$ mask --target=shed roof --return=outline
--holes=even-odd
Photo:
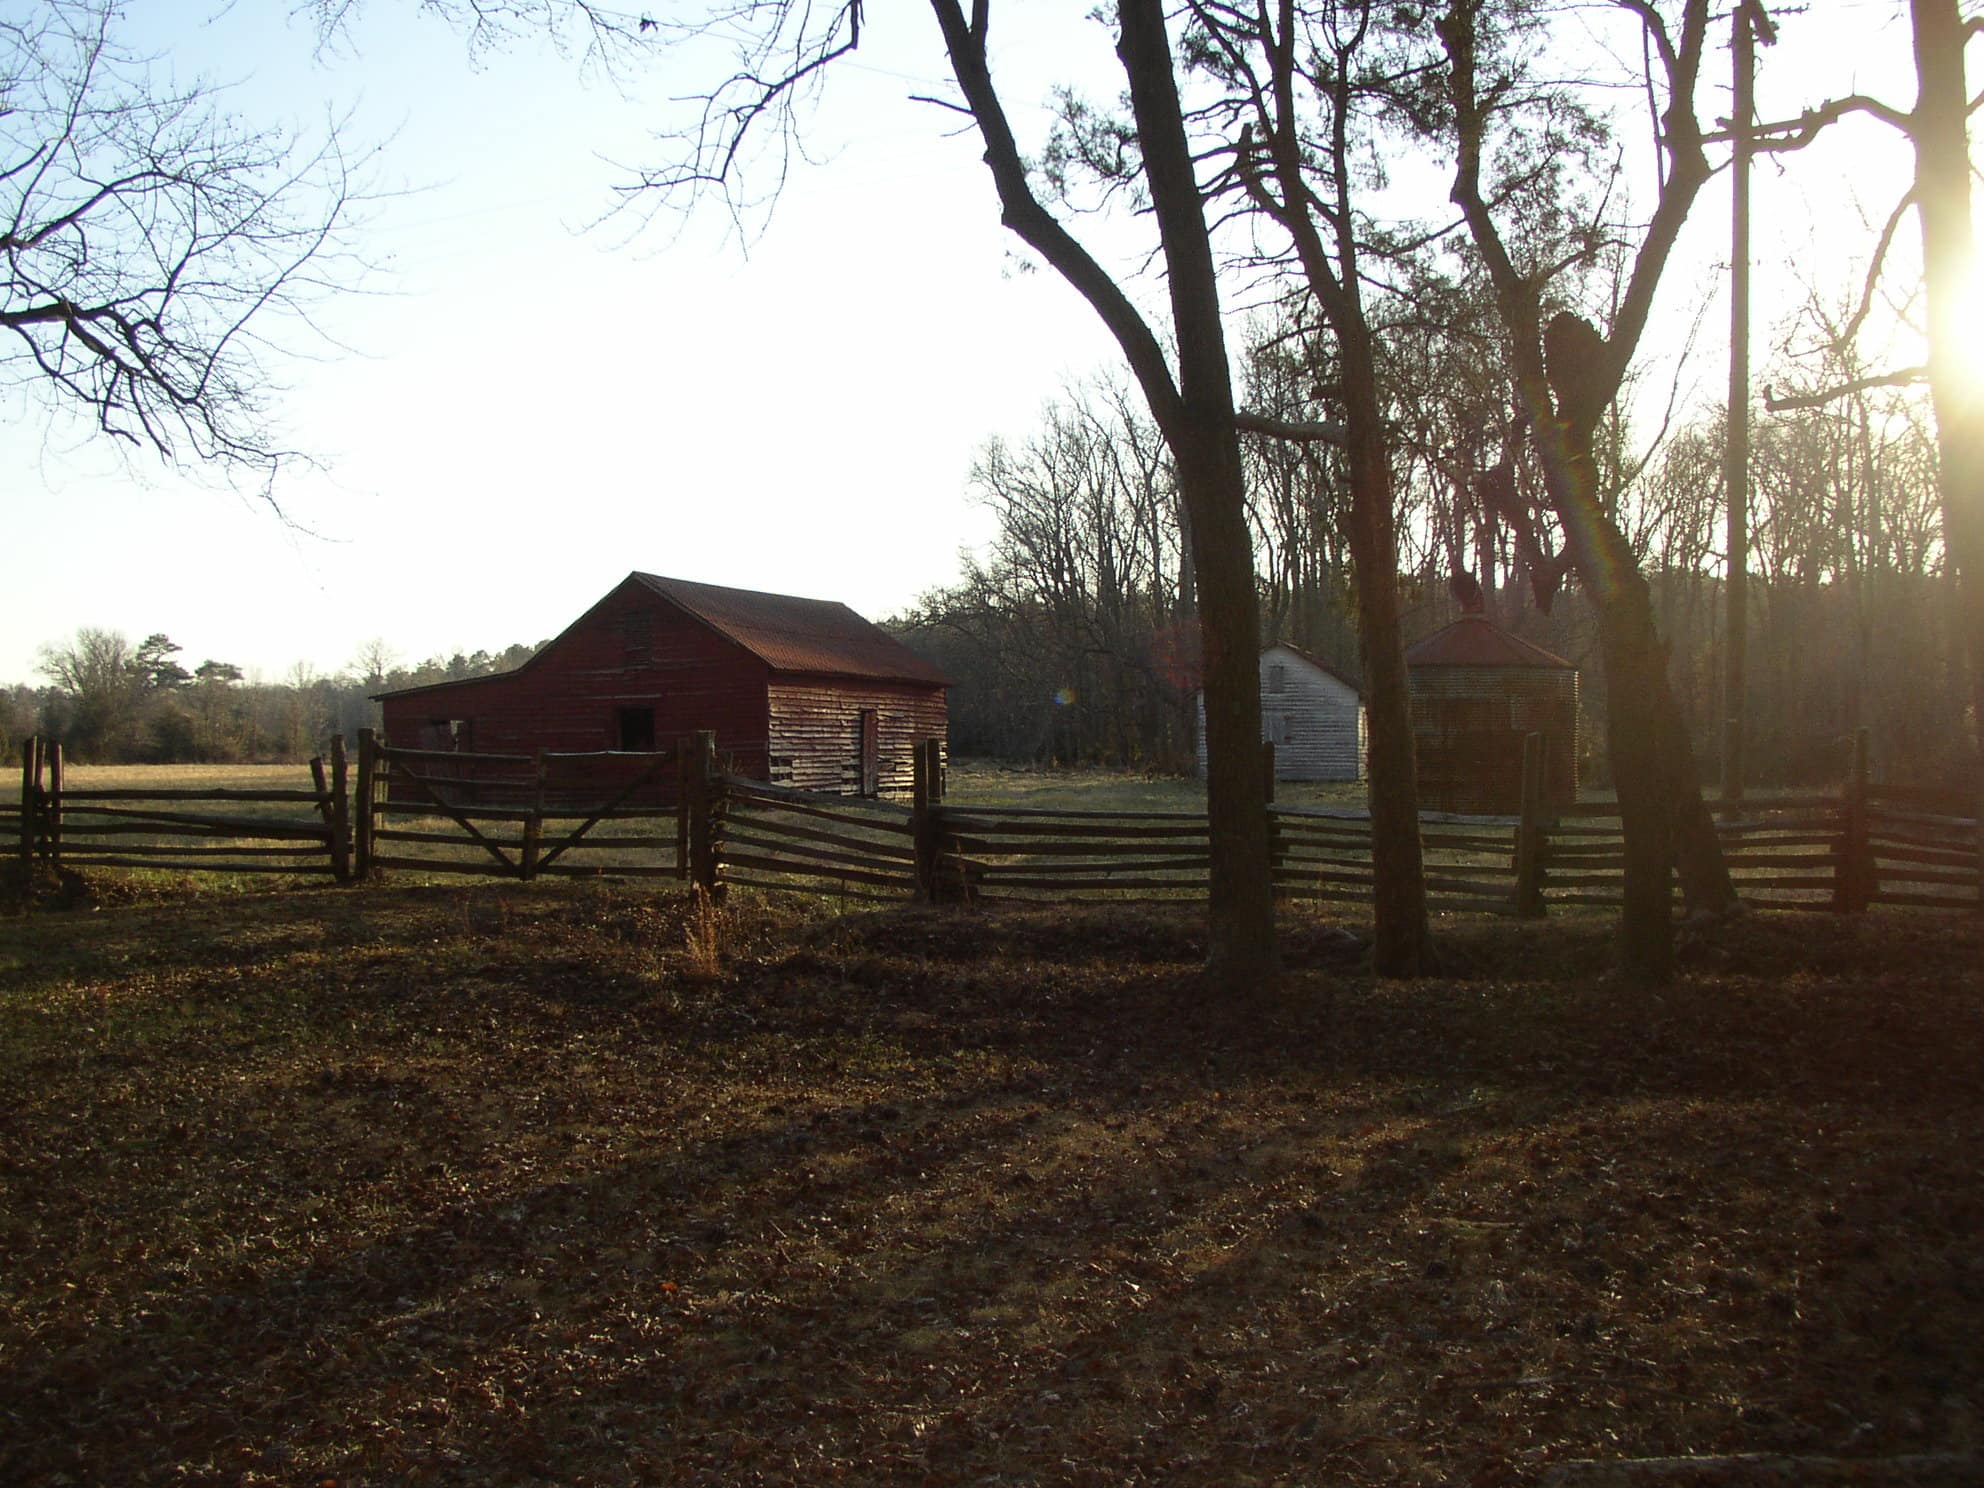
[[[1404,656],[1409,667],[1451,666],[1473,667],[1576,669],[1574,664],[1499,627],[1478,614],[1469,614],[1409,647]]]
[[[775,672],[826,674],[949,686],[950,677],[842,603],[743,590],[637,572],[630,576],[761,659]]]

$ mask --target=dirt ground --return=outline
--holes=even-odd
[[[1574,1461],[1771,1452],[1894,1470],[1880,1481],[1974,1481],[1984,1375],[1984,1032],[1977,924],[1967,917],[1759,915],[1687,947],[1685,978],[1658,994],[1611,981],[1605,919],[1444,924],[1444,978],[1376,983],[1328,927],[1292,918],[1283,983],[1236,997],[1203,983],[1195,917],[1166,911],[896,912],[840,919],[745,903],[700,921],[683,896],[569,884],[336,889],[189,898],[95,887],[0,923],[0,1473],[6,1484],[1493,1484],[1546,1480]]]

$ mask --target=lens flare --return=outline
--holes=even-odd
[[[1950,368],[1960,383],[1955,390],[1964,402],[1973,408],[1984,399],[1984,261],[1974,252],[1969,266],[1958,282],[1956,296],[1945,324],[1939,328]]]

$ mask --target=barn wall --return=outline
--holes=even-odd
[[[1368,737],[1365,711],[1356,692],[1337,678],[1282,648],[1271,647],[1261,655],[1262,740],[1275,743],[1275,777],[1287,781],[1354,781],[1364,779]],[[1203,694],[1198,697],[1198,766],[1202,779],[1207,767]],[[1270,691],[1272,667],[1283,667],[1282,691]]]
[[[625,706],[654,709],[656,746],[666,748],[682,734],[714,729],[720,758],[728,756],[741,773],[764,776],[767,761],[766,666],[756,658],[637,584],[617,589],[521,671],[382,701],[387,743],[404,747],[434,747],[433,720],[460,719],[469,723],[467,748],[482,752],[593,751],[618,747],[619,710]]]
[[[773,680],[769,686],[771,778],[774,782],[825,793],[858,794],[861,710],[875,708],[878,718],[880,795],[905,799],[912,793],[912,748],[922,738],[947,738],[946,697],[942,688],[859,679],[795,678]]]

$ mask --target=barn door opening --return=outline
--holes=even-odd
[[[655,748],[655,720],[653,707],[622,707],[617,710],[617,749],[630,752],[653,752]]]
[[[864,797],[876,797],[879,793],[880,762],[879,757],[879,711],[871,708],[859,711],[859,794]]]

